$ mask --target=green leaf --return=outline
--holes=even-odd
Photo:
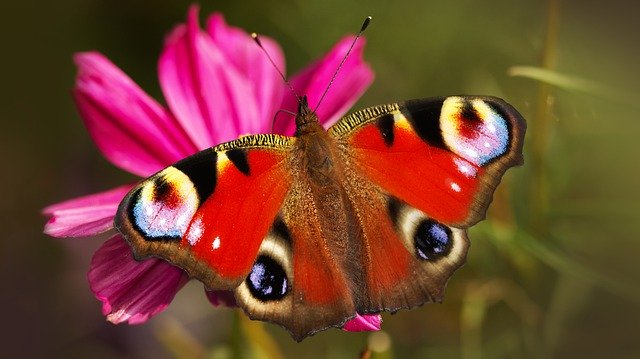
[[[631,94],[619,91],[609,86],[590,80],[565,74],[551,70],[533,66],[514,66],[508,69],[508,73],[510,76],[527,78],[539,81],[569,91],[580,92],[603,98],[620,102],[634,106],[639,106],[640,98],[639,94]]]

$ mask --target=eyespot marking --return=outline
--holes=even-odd
[[[260,255],[255,262],[249,275],[246,280],[246,284],[249,291],[253,297],[261,301],[265,302],[282,299],[287,293],[289,289],[288,284],[288,279],[284,269],[279,263],[270,257],[265,255]]]
[[[452,245],[452,232],[450,228],[431,219],[423,219],[416,228],[413,238],[414,244],[416,251],[416,255],[423,260],[433,261],[445,256],[450,252]]]
[[[198,194],[189,177],[179,170],[173,167],[169,167],[142,185],[133,195],[129,210],[129,214],[131,222],[141,235],[147,240],[154,241],[179,240],[186,230],[199,205]]]
[[[235,292],[238,303],[245,307],[251,308],[258,313],[264,313],[273,309],[273,305],[284,310],[290,304],[286,299],[292,290],[294,283],[292,268],[291,239],[286,225],[281,218],[277,217],[274,221],[272,228],[260,246],[257,258],[250,272]]]
[[[451,263],[455,263],[465,256],[468,248],[468,241],[465,230],[459,228],[451,227],[439,222],[433,218],[429,218],[425,213],[393,197],[388,197],[387,209],[392,220],[396,230],[408,251],[415,255],[421,262],[430,263],[445,261]]]
[[[508,149],[510,138],[507,120],[486,101],[479,99],[464,99],[460,97],[449,97],[444,101],[440,115],[440,127],[444,142],[450,150],[466,160],[476,165],[481,166],[504,154]]]

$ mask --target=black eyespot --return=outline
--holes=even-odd
[[[288,280],[285,272],[282,266],[270,257],[262,255],[256,260],[246,281],[247,286],[252,296],[261,301],[267,301],[278,300],[284,297],[288,289]]]
[[[452,232],[450,228],[430,219],[423,219],[417,227],[414,237],[414,243],[417,256],[424,260],[428,260],[433,261],[445,256],[450,252],[452,244]]]

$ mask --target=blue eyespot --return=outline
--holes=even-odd
[[[246,280],[247,286],[252,296],[261,301],[270,301],[280,299],[286,295],[288,288],[288,280],[283,267],[273,259],[267,256],[261,255],[255,262],[249,275]]]
[[[417,256],[422,259],[431,261],[436,260],[447,255],[450,252],[452,244],[452,233],[450,228],[430,219],[423,219],[417,227],[414,237],[414,244]]]

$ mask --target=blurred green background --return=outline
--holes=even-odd
[[[93,252],[105,238],[55,240],[42,234],[41,208],[58,201],[111,188],[134,178],[110,165],[92,143],[75,110],[70,94],[76,72],[71,60],[73,52],[96,49],[108,56],[154,97],[162,102],[155,67],[165,33],[185,18],[189,1],[157,1],[69,0],[55,1],[4,1],[1,7],[2,64],[0,149],[5,159],[2,180],[0,269],[2,324],[0,343],[1,357],[92,357],[96,358],[191,357],[263,357],[352,358],[369,346],[374,358],[498,358],[525,357],[640,358],[639,180],[640,92],[639,4],[631,1],[529,0],[375,1],[202,1],[201,18],[213,11],[222,11],[230,24],[271,36],[280,42],[286,54],[289,75],[325,52],[345,33],[357,30],[366,14],[374,19],[367,32],[366,58],[376,72],[376,80],[356,107],[429,96],[465,93],[499,95],[515,105],[528,120],[525,166],[508,172],[485,221],[472,229],[468,264],[455,274],[449,284],[445,303],[384,316],[383,332],[372,334],[328,330],[297,344],[280,327],[250,323],[236,310],[210,308],[198,283],[193,282],[179,293],[169,310],[141,326],[112,325],[100,314],[100,304],[89,291],[85,275]]]

